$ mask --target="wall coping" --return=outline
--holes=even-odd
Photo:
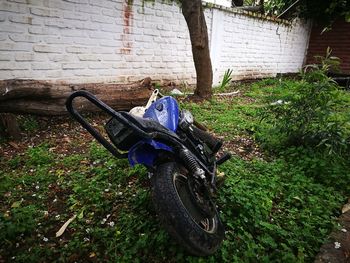
[[[293,22],[285,19],[282,19],[273,17],[250,11],[240,9],[236,8],[226,7],[221,5],[205,2],[203,2],[203,6],[206,8],[213,8],[217,9],[231,13],[243,15],[267,21],[273,22],[279,24],[283,24],[288,26],[292,26]]]

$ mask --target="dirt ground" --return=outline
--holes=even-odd
[[[331,234],[329,238],[329,241],[322,246],[319,253],[315,259],[315,263],[343,263],[350,262],[350,198],[348,202],[342,209],[344,213],[339,217],[339,229],[335,229]]]

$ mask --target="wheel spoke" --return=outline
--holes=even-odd
[[[202,226],[203,224],[203,229],[207,231],[208,231],[209,227],[210,227],[209,222],[209,220],[207,218],[201,221]]]
[[[176,189],[178,195],[182,203],[191,216],[195,223],[205,231],[210,232],[214,232],[216,228],[216,222],[214,218],[207,218],[203,216],[198,207],[196,203],[195,205],[193,198],[192,199],[190,195],[191,195],[188,182],[188,178],[185,175],[181,174],[175,174],[174,177],[174,185]],[[199,195],[198,193],[195,194]]]

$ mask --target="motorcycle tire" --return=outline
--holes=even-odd
[[[214,214],[211,218],[207,218],[201,213],[190,194],[189,185],[187,181],[189,177],[187,170],[175,162],[167,162],[158,166],[152,178],[152,189],[153,201],[158,214],[164,226],[172,237],[174,237],[190,254],[198,256],[207,256],[216,252],[220,245],[224,237],[224,227],[220,220],[216,208]]]

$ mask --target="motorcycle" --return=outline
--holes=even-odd
[[[100,143],[117,158],[128,158],[130,165],[142,164],[148,168],[152,189],[152,199],[157,212],[164,226],[171,236],[177,240],[189,253],[199,256],[205,256],[213,254],[219,247],[224,237],[224,226],[220,220],[216,205],[213,200],[217,191],[216,180],[217,166],[228,160],[231,156],[227,153],[217,160],[216,155],[223,143],[207,132],[203,126],[195,121],[191,113],[186,110],[180,110],[177,102],[172,96],[162,96],[158,90],[154,91],[145,107],[136,107],[129,112],[121,111],[117,112],[88,92],[81,90],[71,94],[66,101],[66,107],[69,113]],[[86,99],[111,116],[105,125],[105,129],[110,141],[89,124],[86,120],[73,105],[73,101],[78,97]]]

